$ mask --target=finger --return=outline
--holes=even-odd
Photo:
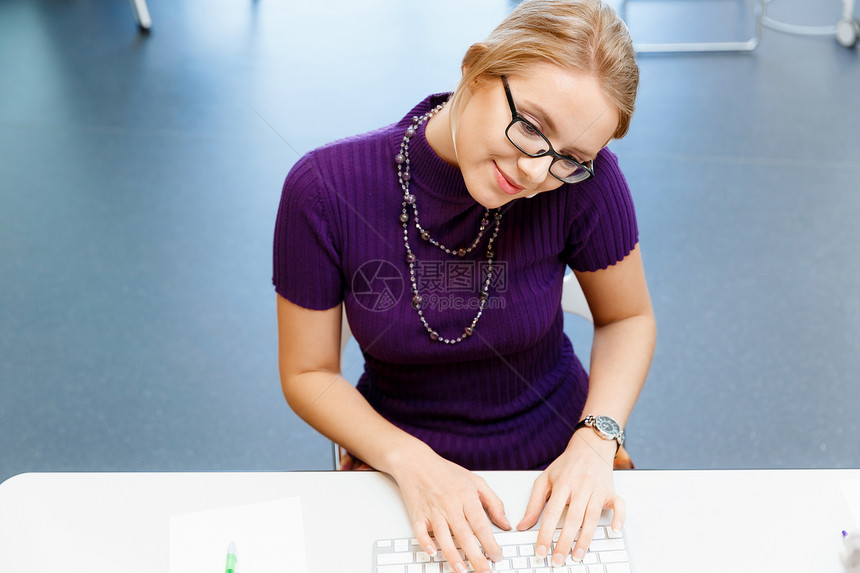
[[[551,558],[553,567],[558,566],[564,563],[570,553],[579,530],[579,523],[573,523],[572,514],[569,509],[558,539],[555,544]]]
[[[613,509],[613,518],[611,522],[611,528],[613,532],[621,534],[620,533],[626,520],[626,503],[622,497],[616,494],[614,494],[607,499],[605,507]]]
[[[584,516],[588,503],[588,497],[574,495],[570,502],[562,529],[562,535],[569,539],[575,539],[581,536],[581,528]],[[565,559],[570,553],[573,543],[571,540],[571,546],[563,547]]]
[[[476,572],[482,572],[489,573],[490,567],[479,546],[469,522],[465,519],[459,519],[455,524],[451,524],[451,529],[457,542]],[[455,572],[462,573],[457,569],[458,563],[452,561],[449,557],[448,560]],[[458,551],[457,556],[460,563],[462,563],[465,571],[465,565]],[[483,507],[480,512],[483,513]]]
[[[467,556],[477,571],[481,571],[477,564],[482,561],[487,562],[483,557],[484,552],[494,562],[500,561],[502,557],[502,552],[493,535],[491,526],[483,507],[477,503],[467,509],[466,516],[474,533],[471,537],[477,537],[476,546],[478,542],[483,548],[483,553],[481,555],[481,560],[475,561],[472,554],[468,550],[466,546],[461,546],[467,552]],[[481,548],[477,548],[479,552]]]
[[[543,512],[543,516],[535,548],[536,555],[540,557],[546,557],[551,549],[554,534],[564,509],[568,502],[570,495],[565,491],[554,491],[547,502]]]
[[[480,480],[478,487],[479,494],[481,501],[492,521],[503,529],[508,530],[512,528],[506,515],[503,502],[487,484],[484,480]]]
[[[549,494],[550,488],[544,474],[541,474],[534,482],[528,503],[524,514],[517,526],[517,530],[525,530],[534,526],[540,516]]]
[[[466,569],[465,565],[461,556],[455,545],[448,522],[443,517],[439,516],[433,520],[433,530],[436,541],[446,560],[455,572],[459,573],[463,573]]]
[[[596,528],[600,519],[603,503],[592,498],[589,502],[586,510],[582,519],[580,533],[573,550],[572,559],[577,562],[582,562],[591,543]]]
[[[437,550],[436,544],[432,537],[429,534],[426,521],[417,521],[413,523],[413,531],[419,544],[428,555],[435,557]]]

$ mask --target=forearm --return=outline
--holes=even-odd
[[[656,327],[653,314],[649,313],[637,315],[597,327],[593,339],[590,368],[589,391],[583,415],[608,415],[617,420],[623,427],[627,421],[644,384],[651,363],[656,341]]]
[[[423,456],[432,454],[432,450],[425,444],[388,421],[375,411],[357,389],[337,373],[322,371],[312,371],[286,377],[282,385],[285,396],[291,408],[305,421],[324,435],[338,443],[359,458],[375,468],[396,477],[398,468],[407,463],[413,463]]]
[[[646,378],[653,353],[656,339],[656,328],[653,314],[646,313],[596,327],[592,347],[589,390],[582,417],[589,415],[609,415],[624,428]],[[601,439],[594,431],[579,431],[571,438],[568,448],[574,450],[586,448],[596,453],[609,464],[616,453],[616,442]]]

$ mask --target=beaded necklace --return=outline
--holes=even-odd
[[[499,226],[502,216],[500,209],[485,209],[477,236],[467,248],[450,249],[436,240],[421,226],[415,197],[410,191],[410,164],[408,147],[410,141],[417,133],[420,126],[438,112],[448,102],[444,102],[421,116],[413,116],[411,124],[406,130],[398,152],[395,157],[399,182],[404,193],[401,213],[399,219],[404,231],[403,235],[412,293],[412,306],[417,312],[420,320],[432,340],[448,344],[457,344],[471,336],[488,303],[489,297],[489,286],[492,280],[494,270],[493,261],[495,254],[492,248],[499,231]],[[413,224],[420,237],[424,240],[448,254],[463,257],[477,246],[491,222],[491,214],[494,224],[494,228],[488,242],[485,255],[487,262],[487,276],[479,293],[478,312],[457,338],[445,338],[427,322],[422,309],[423,297],[419,294],[415,273],[415,266],[417,259],[410,246],[408,237],[409,225],[409,207],[411,207]]]

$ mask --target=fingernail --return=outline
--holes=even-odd
[[[580,563],[583,561],[585,551],[581,548],[577,548],[573,554],[573,560]]]
[[[435,546],[430,545],[426,545],[424,549],[426,553],[432,557],[435,557],[437,551],[435,547]]]
[[[537,556],[542,557],[546,557],[548,552],[548,551],[547,547],[543,545],[539,545],[538,547],[537,545],[536,552]]]
[[[553,567],[559,567],[563,565],[565,558],[562,554],[557,553],[553,556],[552,563]]]
[[[621,526],[618,524],[614,524],[611,526],[611,530],[615,533],[621,533]]]
[[[455,566],[455,571],[458,573],[465,573],[466,569],[465,565],[462,563],[457,563]]]

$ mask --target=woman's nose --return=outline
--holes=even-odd
[[[523,155],[517,162],[519,170],[525,174],[528,179],[529,186],[543,182],[549,175],[549,169],[552,162],[552,157],[546,156],[536,158]]]

